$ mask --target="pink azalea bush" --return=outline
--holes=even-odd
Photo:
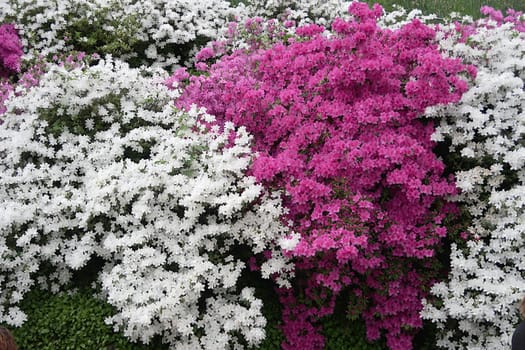
[[[357,303],[349,303],[350,311],[366,320],[368,339],[377,340],[384,331],[390,349],[410,349],[413,330],[421,326],[421,301],[436,277],[435,253],[447,231],[443,222],[455,208],[443,199],[457,192],[452,178],[443,177],[444,165],[432,152],[434,145],[430,138],[435,126],[419,119],[427,106],[457,102],[468,86],[461,76],[475,73],[473,68],[462,65],[459,60],[442,57],[434,39],[435,31],[416,20],[397,30],[382,29],[376,24],[383,10],[377,4],[371,9],[365,3],[352,3],[349,8],[352,20],[335,19],[329,36],[321,34],[328,28],[313,24],[297,28],[293,36],[274,44],[235,51],[207,65],[200,62],[195,66],[206,74],[190,77],[184,70],[176,72],[168,84],[185,85],[182,95],[175,103],[180,107],[203,106],[222,123],[230,121],[243,126],[254,136],[253,149],[259,154],[251,167],[251,173],[268,188],[284,190],[283,200],[288,212],[284,220],[302,235],[300,242],[286,253],[295,258],[297,274],[294,289],[280,289],[285,336],[284,349],[321,349],[324,342],[314,324],[319,318],[332,313],[337,296],[346,291]],[[199,56],[203,60],[213,57],[211,52],[204,52]]]
[[[486,16],[476,21],[473,21],[469,18],[464,18],[459,21],[454,21],[455,31],[461,34],[461,37],[454,43],[463,43],[476,34],[479,29],[482,28],[494,29],[508,23],[515,30],[519,32],[525,32],[525,16],[522,11],[517,11],[513,9],[507,9],[505,16],[500,10],[497,10],[489,6],[483,6],[479,9],[482,15]],[[438,26],[438,27],[446,32],[447,28],[446,22],[444,27]]]
[[[8,81],[8,77],[21,71],[21,58],[23,54],[21,43],[15,28],[13,24],[2,24],[0,27],[0,115],[5,112],[4,102],[8,97],[13,89],[12,85]]]
[[[11,74],[19,72],[21,63],[21,57],[23,54],[21,42],[13,24],[2,24],[0,27],[0,77],[6,78]]]
[[[489,6],[482,6],[480,10],[482,14],[494,21],[500,26],[504,23],[514,23],[514,29],[521,32],[525,32],[525,18],[522,11],[517,11],[513,9],[508,9],[505,15],[500,11],[493,8]]]

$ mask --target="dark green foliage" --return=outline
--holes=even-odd
[[[71,23],[61,35],[69,38],[68,44],[72,45],[76,50],[85,52],[89,54],[96,53],[101,55],[108,54],[118,57],[122,55],[134,53],[134,46],[138,40],[134,38],[135,33],[140,24],[136,16],[131,15],[126,17],[109,20],[111,8],[104,8],[97,13],[94,17],[95,21],[80,17],[69,18],[67,23]],[[115,29],[111,31],[104,29],[105,25],[109,25]]]
[[[383,350],[388,348],[381,341],[372,343],[366,340],[366,332],[364,323],[361,319],[355,320],[349,320],[340,313],[336,313],[335,315],[324,320],[323,325],[323,329],[326,340],[325,349],[328,350]]]
[[[20,350],[161,350],[169,349],[167,345],[161,344],[158,338],[148,345],[132,343],[122,335],[113,332],[112,327],[105,324],[104,319],[112,314],[112,306],[92,296],[93,290],[83,289],[79,292],[69,295],[64,293],[58,294],[37,290],[31,291],[26,296],[20,307],[27,313],[28,319],[23,326],[12,330]],[[325,350],[386,350],[387,348],[383,341],[372,343],[366,340],[366,331],[364,323],[361,319],[349,320],[339,308],[333,316],[325,318],[321,321],[322,331],[326,338]],[[261,345],[249,350],[279,350],[284,339],[280,326],[281,311],[279,302],[270,282],[259,280],[256,295],[264,300],[264,313],[268,321],[266,329],[266,338]],[[434,350],[433,325],[427,322],[423,329],[415,338],[414,348],[420,350]]]
[[[281,324],[281,315],[280,304],[277,295],[273,292],[273,288],[269,286],[271,288],[265,289],[259,288],[256,292],[257,296],[262,298],[264,303],[263,312],[267,320],[267,325],[265,329],[266,333],[266,337],[259,347],[252,350],[276,350],[281,349],[280,345],[285,339],[283,334],[280,328]]]
[[[92,291],[87,289],[70,295],[64,293],[54,294],[38,290],[34,290],[27,294],[21,305],[21,309],[26,313],[28,318],[22,327],[12,329],[18,346],[20,350],[116,350],[167,349],[167,346],[162,346],[158,340],[148,346],[132,343],[122,335],[113,332],[112,327],[104,323],[104,319],[112,314],[112,306],[92,296]]]
[[[437,332],[436,326],[430,321],[424,321],[422,330],[415,336],[413,343],[413,348],[416,350],[435,350],[440,349],[436,345],[436,340],[435,336]]]

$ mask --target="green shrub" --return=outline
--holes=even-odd
[[[21,304],[21,309],[26,313],[28,318],[22,327],[12,329],[18,346],[20,350],[113,350],[168,349],[162,346],[158,340],[148,346],[129,342],[122,334],[114,333],[111,326],[105,324],[104,319],[113,313],[112,306],[94,297],[92,290],[82,290],[71,295],[64,293],[55,294],[38,290],[34,290],[27,294]]]
[[[360,319],[354,320],[349,320],[342,315],[336,314],[324,320],[323,325],[324,334],[326,339],[325,350],[380,350],[387,349],[386,345],[381,341],[372,343],[366,340],[366,331],[364,322]]]

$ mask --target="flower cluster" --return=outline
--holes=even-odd
[[[0,298],[0,324],[21,325],[27,316],[17,307],[31,288],[73,291],[80,278],[116,310],[106,321],[132,340],[146,343],[160,339],[172,349],[222,349],[255,347],[265,337],[262,303],[256,296],[259,276],[273,281],[282,306],[283,350],[322,349],[326,345],[317,321],[333,313],[336,303],[347,303],[348,316],[364,320],[369,340],[385,339],[390,350],[412,349],[412,339],[425,318],[437,324],[437,346],[447,349],[507,349],[518,317],[516,304],[525,290],[524,247],[525,197],[525,17],[518,11],[481,7],[482,20],[452,15],[447,19],[399,8],[392,13],[354,1],[332,0],[198,1],[176,0],[0,0]],[[175,69],[193,62],[194,69]]]
[[[147,342],[157,334],[174,349],[227,349],[232,345],[255,345],[264,338],[265,319],[261,313],[262,302],[256,298],[252,287],[239,282],[248,257],[264,253],[269,258],[261,267],[262,276],[268,278],[279,273],[281,286],[288,286],[286,276],[292,268],[281,252],[282,247],[293,248],[296,240],[279,219],[284,213],[279,197],[264,190],[246,171],[251,161],[250,134],[228,122],[220,129],[212,126],[213,117],[195,108],[184,112],[175,109],[171,103],[177,92],[171,92],[162,84],[167,75],[158,71],[130,69],[125,63],[106,59],[91,67],[54,65],[40,78],[39,85],[8,99],[3,123],[0,127],[0,287],[0,321],[19,326],[26,318],[17,305],[31,287],[68,289],[73,274],[87,268],[97,273],[94,282],[108,302],[116,308],[116,314],[107,320],[131,339]]]
[[[0,3],[0,23],[10,21],[15,23],[21,34],[24,46],[29,54],[42,55],[63,53],[69,50],[83,51],[89,54],[96,52],[101,55],[109,54],[127,61],[136,66],[143,64],[152,64],[164,67],[171,67],[175,64],[182,63],[192,55],[198,48],[209,40],[218,38],[228,22],[237,16],[246,18],[246,11],[243,6],[232,7],[230,2],[222,0],[200,1],[175,1],[159,0],[139,1],[135,0],[113,1],[92,0],[79,2],[74,0],[55,1],[9,0]]]
[[[95,11],[94,7],[94,3],[88,2],[59,1],[7,0],[0,3],[0,23],[5,23],[10,22],[14,23],[20,34],[23,46],[26,53],[33,53],[37,56],[64,51],[68,46],[66,42],[69,38],[65,37],[64,33],[67,27],[71,25],[76,20],[84,18],[88,21],[93,21]]]
[[[447,53],[477,66],[478,73],[469,90],[457,104],[428,110],[427,115],[436,118],[441,122],[432,139],[442,141],[449,146],[446,157],[447,163],[456,174],[458,187],[461,191],[456,199],[465,209],[471,219],[469,232],[473,239],[464,247],[452,245],[451,268],[447,281],[435,285],[432,290],[433,298],[429,299],[423,316],[437,323],[441,331],[437,345],[447,349],[508,349],[513,329],[519,318],[516,305],[525,290],[525,268],[523,225],[525,218],[525,160],[524,135],[525,115],[523,107],[525,103],[525,35],[519,32],[515,22],[499,25],[477,26],[474,34],[470,35],[466,43],[460,43],[452,36],[443,39],[440,44]]]
[[[18,96],[25,93],[29,89],[39,84],[39,80],[46,72],[48,68],[48,64],[52,62],[66,69],[72,69],[81,67],[90,64],[99,58],[97,55],[87,56],[83,53],[72,52],[68,54],[58,55],[53,56],[51,60],[46,60],[42,57],[24,62],[25,67],[19,72],[8,80],[4,80],[0,81],[0,122],[3,120],[6,109],[5,104],[8,98],[13,94]]]
[[[348,7],[352,1],[332,0],[325,1],[315,0],[266,0],[262,1],[258,0],[247,0],[248,13],[252,16],[258,16],[266,18],[281,19],[296,23],[300,25],[308,23],[314,23],[324,25],[329,25],[335,18],[340,17],[348,16]]]
[[[5,81],[0,81],[0,116],[5,113],[6,109],[4,104],[5,102],[11,94],[13,89],[12,85],[9,82]]]
[[[484,6],[480,8],[482,14],[488,16],[489,19],[496,22],[498,26],[502,25],[504,23],[514,23],[514,29],[521,32],[525,32],[525,17],[522,11],[516,11],[512,9],[507,9],[505,17],[501,11],[495,9],[489,6]]]
[[[0,27],[0,116],[5,112],[4,100],[5,102],[13,90],[13,84],[10,78],[21,71],[21,60],[23,53],[20,39],[13,24],[2,24]]]
[[[349,9],[351,20],[335,19],[329,35],[325,36],[326,27],[312,24],[296,28],[294,37],[267,48],[236,51],[207,66],[197,65],[207,73],[190,77],[180,72],[172,79],[186,85],[176,104],[187,109],[195,103],[217,117],[219,125],[230,122],[244,126],[254,137],[254,149],[259,155],[251,167],[251,173],[269,189],[284,190],[283,201],[289,211],[286,218],[301,235],[301,241],[288,253],[295,257],[296,269],[306,277],[302,288],[296,279],[297,296],[289,290],[281,291],[284,310],[285,349],[316,349],[322,347],[322,341],[312,324],[318,318],[331,312],[336,296],[345,288],[367,302],[361,313],[367,323],[369,339],[378,339],[384,330],[391,349],[408,349],[411,345],[411,332],[401,330],[420,327],[421,300],[433,279],[432,266],[435,249],[447,232],[442,222],[451,209],[443,198],[455,193],[455,185],[443,175],[444,165],[432,152],[434,143],[429,139],[434,130],[432,123],[424,123],[418,118],[428,106],[458,101],[468,85],[459,75],[474,70],[461,64],[459,60],[443,58],[434,41],[434,31],[416,20],[397,30],[380,29],[376,23],[383,10],[377,4],[372,10],[364,3],[353,3]],[[324,304],[321,308],[311,308],[317,302]]]
[[[20,72],[21,58],[23,54],[21,41],[20,40],[13,24],[4,24],[0,26],[0,78],[7,78],[10,74]]]
[[[186,63],[204,45],[211,40],[219,38],[229,22],[239,17],[246,17],[244,6],[232,7],[230,2],[225,0],[191,1],[180,0],[176,1],[160,0],[139,1],[135,0],[120,1],[118,8],[111,11],[114,16],[133,16],[136,22],[134,39],[137,43],[137,47],[144,47],[143,53],[137,49],[133,51],[144,57],[142,62],[171,68],[176,63]]]

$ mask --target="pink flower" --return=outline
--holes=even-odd
[[[12,24],[4,24],[0,26],[0,77],[7,77],[12,74],[20,72],[21,58],[23,54],[22,45],[14,25]]]
[[[209,47],[205,47],[199,51],[195,57],[195,61],[205,61],[210,58],[211,58],[215,55],[214,51],[210,48]]]
[[[304,26],[296,28],[296,34],[302,36],[307,36],[311,37],[322,33],[326,29],[322,26],[314,24]]]
[[[434,126],[419,119],[426,107],[441,103],[457,102],[468,87],[459,75],[473,71],[456,60],[443,57],[434,42],[435,31],[420,22],[414,21],[395,31],[381,29],[375,22],[382,12],[380,5],[370,9],[365,3],[353,3],[349,9],[355,20],[336,19],[332,27],[335,35],[328,37],[322,35],[325,29],[317,24],[298,28],[295,33],[303,38],[277,43],[266,49],[255,46],[246,51],[238,51],[222,57],[208,67],[205,74],[190,79],[176,103],[181,107],[188,107],[195,102],[216,116],[219,123],[230,121],[245,127],[254,137],[253,148],[259,155],[252,164],[251,172],[265,187],[283,191],[283,201],[289,212],[283,220],[292,223],[293,230],[301,234],[301,240],[292,252],[296,260],[296,268],[304,278],[299,291],[306,298],[298,300],[292,291],[283,292],[283,329],[287,338],[284,349],[321,349],[323,343],[315,325],[316,313],[329,314],[333,309],[333,299],[345,288],[359,291],[368,302],[362,314],[366,321],[370,339],[377,339],[384,331],[391,349],[409,349],[412,333],[406,333],[403,326],[421,327],[419,316],[421,301],[432,281],[434,271],[422,263],[432,261],[446,230],[442,223],[443,215],[452,213],[442,203],[456,191],[453,181],[443,176],[444,166],[433,152],[434,143],[430,139]],[[390,287],[397,292],[386,302],[381,295]],[[261,23],[249,22],[250,27],[261,27]],[[305,307],[320,303],[321,308]]]

